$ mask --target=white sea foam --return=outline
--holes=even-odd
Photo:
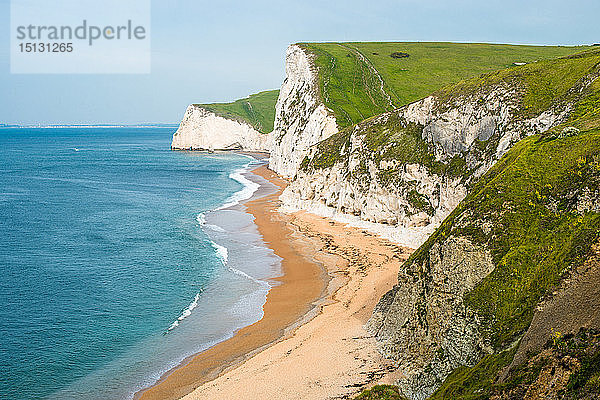
[[[249,163],[246,168],[239,169],[233,172],[228,177],[242,184],[243,188],[229,197],[224,204],[214,210],[221,210],[238,204],[242,201],[249,199],[258,189],[260,185],[247,179],[243,174],[247,172],[247,168],[254,163]],[[211,240],[211,244],[222,263],[226,267],[232,272],[256,283],[261,286],[268,288],[270,287],[269,283],[255,278],[238,269],[234,268],[228,264],[228,249]],[[168,332],[179,326],[180,322],[187,318],[197,306],[199,301],[200,291],[187,308],[183,310],[181,314],[170,326],[167,331]],[[196,220],[201,227],[206,227],[216,231],[225,232],[225,230],[219,226],[206,223],[206,215],[203,211],[196,215]]]
[[[200,295],[199,291],[195,296],[192,302],[183,310],[181,314],[177,319],[178,320],[174,321],[168,329],[169,332],[178,326],[179,326],[179,323],[189,316],[190,316],[193,310],[197,307]]]
[[[270,288],[270,284],[268,282],[261,280],[255,278],[249,275],[242,271],[237,269],[230,266],[227,267],[234,273],[248,279],[261,286],[266,288]]]
[[[228,249],[225,247],[218,244],[213,241],[211,241],[211,243],[221,261],[224,266],[226,266],[228,261]]]
[[[200,226],[204,226],[206,223],[205,213],[203,211],[196,216],[196,220]]]
[[[221,227],[217,225],[210,224],[206,224],[205,227],[217,232],[221,232],[223,233],[227,232],[226,230]]]
[[[245,168],[234,171],[228,176],[234,180],[235,180],[245,186],[239,191],[230,196],[223,205],[216,209],[218,210],[224,209],[238,204],[242,201],[249,199],[260,187],[260,185],[248,179],[243,175],[248,170]]]
[[[229,175],[229,178],[234,180],[242,184],[243,188],[237,192],[236,192],[227,198],[224,204],[214,209],[213,211],[222,210],[236,205],[245,200],[251,198],[256,191],[260,188],[260,185],[246,178],[243,174],[247,172],[249,167],[256,163],[250,162],[246,167],[236,170]],[[195,216],[198,223],[201,227],[206,227],[218,232],[227,232],[222,227],[215,225],[206,223],[206,216],[204,211]],[[252,156],[243,155],[254,160],[255,160]]]
[[[206,220],[206,217],[204,212],[202,212],[197,215],[196,219],[198,223],[202,228],[206,228],[219,232],[226,232],[226,230],[219,226],[212,224],[208,224]]]
[[[218,244],[213,241],[211,243],[222,263],[225,266],[232,272],[238,275],[250,280],[259,285],[270,289],[270,284],[265,281],[257,279],[238,269],[233,267],[228,264],[228,249],[225,247]]]

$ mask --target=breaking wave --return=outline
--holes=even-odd
[[[201,291],[197,293],[196,294],[192,302],[185,308],[177,319],[170,326],[167,331],[168,332],[179,326],[179,323],[189,316],[196,307],[197,307],[200,296]]]
[[[254,193],[259,189],[260,185],[246,178],[243,174],[247,172],[247,168],[243,168],[235,171],[230,174],[229,177],[234,180],[242,184],[244,187],[239,191],[230,196],[223,205],[216,209],[220,210],[234,206],[245,200],[251,198]]]

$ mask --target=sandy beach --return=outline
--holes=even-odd
[[[140,394],[142,399],[316,399],[347,398],[369,385],[391,381],[389,363],[377,354],[374,340],[363,328],[379,298],[394,285],[399,266],[411,252],[369,233],[304,212],[285,214],[277,212],[279,194],[287,183],[265,167],[260,167],[252,171],[280,187],[277,193],[247,202],[245,206],[252,215],[266,243],[282,260],[283,275],[269,293],[264,308],[264,317],[256,323],[240,330],[233,337],[190,359],[187,363],[171,372],[156,385]]]

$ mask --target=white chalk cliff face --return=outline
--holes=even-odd
[[[268,152],[270,148],[270,135],[258,132],[250,125],[240,121],[224,118],[197,105],[190,105],[187,109],[183,119],[173,137],[171,148],[178,150],[243,150]]]
[[[268,135],[259,133],[246,123],[222,117],[196,105],[189,106],[172,142],[172,149],[267,151],[271,153],[269,167],[282,176],[293,180],[281,196],[283,210],[306,210],[370,230],[397,243],[415,248],[420,246],[466,195],[470,184],[482,175],[518,141],[526,135],[543,131],[564,121],[569,109],[547,110],[534,118],[525,120],[515,117],[520,99],[517,88],[502,84],[487,90],[467,96],[457,96],[443,101],[432,96],[358,124],[352,130],[349,142],[333,165],[323,168],[301,168],[302,161],[319,156],[318,144],[338,133],[338,127],[331,111],[323,104],[319,94],[317,67],[313,64],[313,56],[297,45],[290,45],[286,53],[286,75],[276,105],[274,131]],[[437,161],[448,163],[458,156],[466,166],[461,175],[440,174],[419,162],[403,163],[396,160],[375,158],[364,133],[373,127],[385,126],[392,129],[399,124],[419,126],[421,138]]]
[[[516,117],[514,111],[519,105],[519,97],[514,88],[500,85],[494,89],[471,97],[455,99],[451,104],[440,105],[435,97],[431,96],[399,109],[360,123],[353,128],[334,165],[323,168],[302,168],[296,173],[290,168],[298,162],[287,163],[286,176],[297,176],[282,194],[283,208],[289,210],[303,209],[362,227],[403,245],[415,248],[420,246],[467,194],[469,185],[481,176],[518,141],[528,135],[547,130],[566,119],[567,110],[547,110],[535,118],[523,120]],[[421,137],[437,161],[450,165],[457,156],[464,165],[463,172],[459,174],[443,174],[419,162],[403,163],[392,158],[384,159],[371,151],[367,137],[371,129],[395,129],[398,125],[417,126]],[[308,151],[304,150],[296,156],[287,154],[285,159],[296,161],[298,157],[308,154],[308,160],[318,157],[321,150],[315,145]],[[309,143],[313,136],[309,133],[309,140],[301,143]],[[285,136],[286,143],[293,141]],[[296,143],[303,139],[296,138]]]
[[[199,106],[190,105],[179,128],[173,137],[173,149],[235,150],[270,151],[269,167],[281,176],[293,179],[282,195],[283,210],[303,209],[370,230],[400,244],[415,248],[420,246],[466,195],[470,184],[481,176],[518,141],[527,135],[543,131],[564,121],[569,111],[568,107],[546,110],[535,118],[525,119],[518,117],[520,102],[519,89],[502,83],[483,91],[442,100],[432,96],[358,124],[351,129],[350,138],[333,164],[323,168],[300,168],[304,160],[319,157],[319,144],[339,132],[333,113],[320,100],[317,70],[311,55],[297,45],[290,45],[286,53],[286,75],[276,105],[274,131],[267,135],[259,133],[248,124],[219,116]],[[437,162],[449,164],[458,157],[465,166],[460,174],[443,174],[416,160],[407,163],[375,156],[364,133],[373,128],[397,129],[411,124],[418,127],[420,137]]]
[[[290,45],[286,53],[286,77],[282,85],[276,106],[274,131],[269,134],[261,134],[246,123],[222,117],[196,105],[189,106],[179,128],[173,137],[172,148],[190,150],[235,150],[268,151],[271,155],[269,167],[283,177],[291,178],[295,176],[301,162],[310,147],[338,132],[336,121],[332,114],[321,101],[318,95],[318,75],[309,55],[297,45]]]
[[[284,177],[293,178],[298,170],[299,166],[310,147],[338,132],[337,124],[334,117],[318,97],[318,78],[316,68],[312,63],[311,58],[303,49],[296,45],[290,45],[286,53],[286,77],[280,91],[279,97],[277,102],[270,162],[269,168]]]

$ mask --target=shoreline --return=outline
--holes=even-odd
[[[351,398],[364,389],[376,384],[392,384],[403,375],[396,369],[392,360],[385,359],[378,353],[376,339],[363,328],[379,299],[397,283],[397,274],[401,264],[408,258],[413,249],[404,248],[365,231],[312,214],[302,211],[289,214],[289,223],[293,228],[292,240],[304,243],[307,256],[320,262],[325,266],[330,277],[327,294],[317,307],[316,312],[282,339],[253,354],[242,363],[225,371],[215,379],[204,383],[182,400],[228,400],[232,399],[249,400],[261,399],[314,400]]]
[[[236,331],[232,337],[185,359],[179,365],[163,374],[155,384],[134,394],[134,399],[179,399],[193,391],[197,387],[218,377],[228,370],[237,367],[250,357],[285,337],[287,333],[313,316],[318,303],[326,294],[328,279],[326,272],[320,264],[306,257],[307,251],[302,251],[300,243],[291,239],[293,233],[287,216],[277,212],[279,195],[288,183],[263,165],[247,172],[263,178],[277,187],[277,192],[258,198],[254,195],[249,199],[241,203],[246,212],[254,216],[255,223],[265,243],[281,260],[282,276],[268,279],[275,283],[268,292],[266,302],[263,306],[264,317],[257,322]],[[245,153],[259,160],[263,157]]]

